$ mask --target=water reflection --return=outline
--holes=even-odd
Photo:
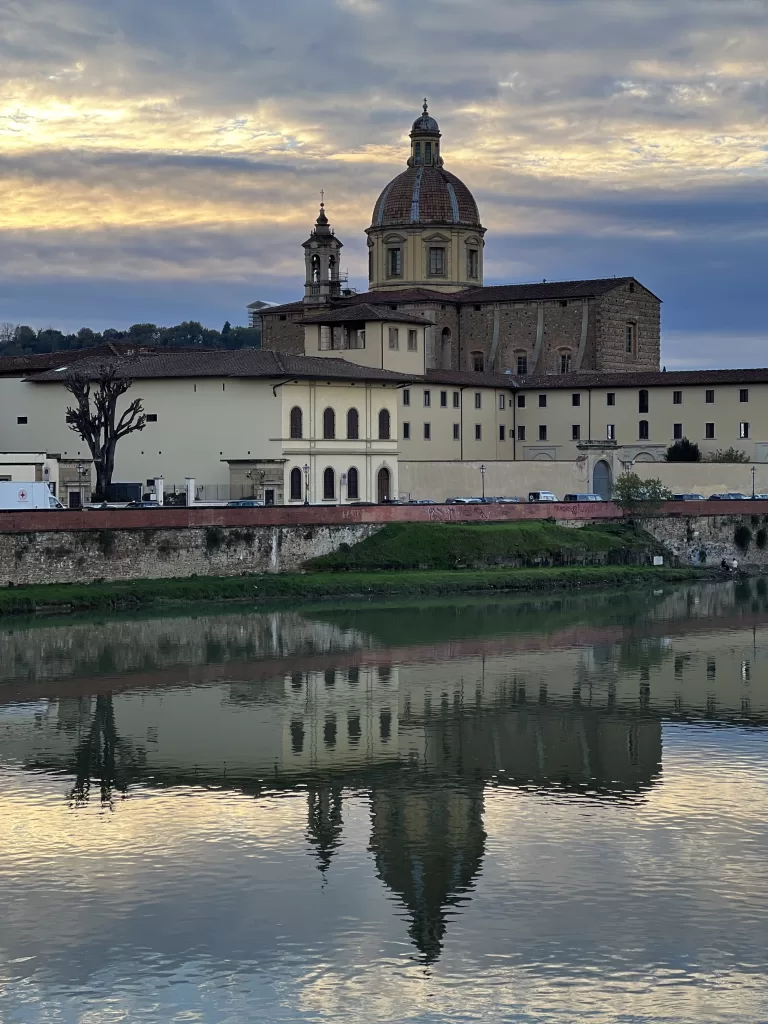
[[[10,844],[1,876],[26,903],[0,930],[0,945],[19,966],[36,946],[48,947],[48,961],[31,972],[41,987],[37,1009],[22,1008],[22,966],[7,968],[8,1020],[44,1020],[66,986],[50,976],[61,950],[34,898],[37,877],[55,869],[40,853],[66,835],[69,860],[87,862],[97,854],[121,866],[116,876],[149,878],[160,860],[177,875],[162,896],[110,894],[111,911],[131,924],[128,966],[149,949],[177,964],[215,941],[230,968],[253,979],[268,969],[247,953],[249,928],[264,956],[293,978],[292,1017],[262,991],[246,998],[240,1014],[265,1019],[407,1019],[395,1002],[384,1012],[353,999],[319,1000],[313,971],[339,975],[352,994],[360,966],[341,930],[345,922],[374,967],[395,986],[397,958],[404,953],[451,985],[461,978],[476,1019],[573,1020],[573,1006],[559,1005],[549,973],[571,974],[579,962],[613,977],[611,945],[636,971],[659,970],[676,956],[662,935],[650,940],[659,914],[671,934],[685,918],[691,930],[679,935],[678,967],[686,984],[705,985],[698,956],[742,977],[751,972],[751,946],[768,916],[743,904],[768,845],[762,823],[768,803],[749,773],[751,801],[737,822],[726,799],[713,820],[680,803],[680,794],[704,776],[713,793],[730,777],[736,786],[753,764],[727,739],[768,723],[766,588],[758,585],[694,587],[630,595],[560,596],[553,600],[439,603],[406,609],[379,607],[48,624],[8,631],[1,646],[0,801],[38,835],[55,823],[43,842]],[[704,849],[721,826],[729,829],[729,865],[742,856],[743,882],[729,868],[720,882],[726,904],[711,909],[699,888],[702,866],[677,875],[686,828]],[[492,976],[524,962],[551,1006],[546,1012],[499,1003]],[[81,878],[58,908],[65,931],[77,936],[93,879]],[[265,847],[254,838],[263,827],[249,811],[247,833],[232,830],[233,800],[247,798],[278,829]],[[137,910],[162,904],[165,916],[187,922],[173,941],[163,938]],[[285,920],[325,893],[324,934],[314,918],[291,930]],[[162,853],[146,830],[134,851],[124,831],[139,815],[164,834]],[[608,988],[582,1001],[594,1018],[612,1020]],[[228,931],[199,931],[192,919],[221,915],[229,907]],[[257,927],[246,906],[256,883],[269,926]],[[376,901],[383,891],[396,903],[399,917],[386,925]],[[737,1011],[710,1007],[690,1020],[738,1019]],[[593,900],[601,936],[583,920],[583,899]],[[468,968],[467,959],[513,955],[513,961]],[[87,973],[84,943],[76,939],[66,949]],[[646,1020],[661,1019],[661,1010],[635,993]],[[199,992],[173,1009],[182,1015],[199,1010]],[[446,1010],[409,1019],[465,1019]],[[520,873],[499,865],[514,848]],[[140,968],[156,980],[163,971],[151,959]],[[297,856],[313,863],[314,883],[298,865]],[[219,872],[201,850],[220,850]],[[229,1019],[218,1002],[205,1019]],[[169,808],[181,806],[190,819],[184,826]],[[589,836],[601,846],[597,874]],[[114,927],[101,920],[104,938],[114,943]],[[468,935],[475,903],[483,919]],[[162,826],[151,808],[162,807],[169,821]],[[272,878],[267,896],[259,876]]]

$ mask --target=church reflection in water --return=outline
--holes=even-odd
[[[210,661],[189,659],[182,678],[167,668],[114,672],[107,678],[63,672],[37,689],[34,700],[0,701],[1,763],[66,774],[72,808],[94,800],[116,807],[121,794],[136,786],[212,786],[234,789],[258,797],[281,790],[306,792],[306,841],[323,879],[330,876],[344,835],[345,794],[364,792],[370,800],[370,847],[378,876],[404,908],[411,940],[425,963],[438,959],[451,915],[469,898],[482,869],[485,848],[484,795],[488,785],[534,790],[552,788],[574,799],[633,802],[662,781],[662,726],[667,718],[768,721],[768,705],[751,669],[768,654],[768,630],[761,625],[692,634],[678,623],[672,640],[657,629],[593,631],[590,638],[538,633],[446,638],[440,644],[385,646],[362,632],[342,628],[331,643],[328,622],[319,622],[313,643],[311,623],[303,622],[296,652],[249,649],[247,657],[222,660],[226,676],[210,679]],[[275,621],[270,632],[262,621],[254,626],[275,640]]]

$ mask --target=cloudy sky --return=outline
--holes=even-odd
[[[768,115],[768,3],[761,0],[371,0],[6,0],[0,4],[0,319],[70,329],[198,319],[211,326],[245,321],[245,303],[257,298],[278,301],[298,297],[303,276],[301,249],[323,188],[353,285],[365,287],[364,230],[378,192],[405,164],[408,130],[425,94],[441,126],[447,166],[471,186],[487,228],[486,283],[633,274],[663,298],[663,360],[670,366],[766,365],[765,301]]]

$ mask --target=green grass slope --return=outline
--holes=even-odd
[[[535,521],[518,523],[453,524],[429,523],[394,523],[356,545],[309,561],[306,568],[318,571],[352,571],[356,570],[481,568],[508,565],[564,565],[601,563],[616,564],[638,564],[644,552],[658,552],[660,547],[653,538],[621,524],[589,525],[579,529],[564,527],[552,522]]]

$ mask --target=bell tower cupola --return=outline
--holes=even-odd
[[[426,97],[423,104],[423,112],[414,122],[410,133],[411,145],[411,155],[407,162],[408,167],[429,166],[443,167],[443,160],[440,154],[440,142],[441,134],[437,121],[429,115]]]
[[[303,244],[305,252],[305,286],[304,303],[313,306],[324,305],[341,294],[341,279],[339,270],[340,252],[343,244],[335,235],[330,225],[324,208],[323,193],[322,193],[319,213],[310,236]]]

